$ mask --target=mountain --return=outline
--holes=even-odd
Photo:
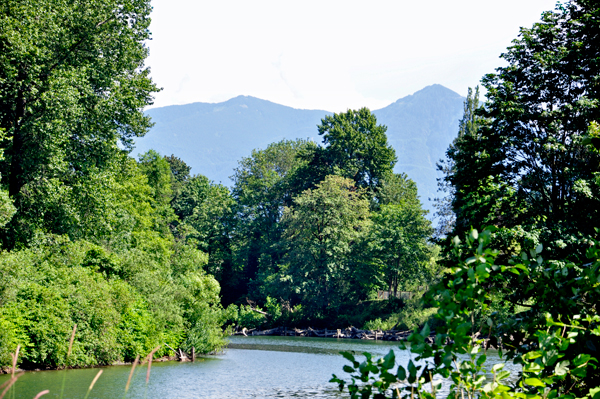
[[[296,109],[248,96],[239,96],[221,103],[197,103],[156,108],[147,111],[155,124],[145,137],[137,139],[134,154],[143,153],[152,148],[164,155],[175,154],[192,167],[192,173],[202,174],[217,182],[231,186],[230,177],[240,158],[249,156],[252,150],[265,148],[268,144],[285,139],[307,138],[321,143],[316,127],[324,116],[332,113],[322,110],[306,110]],[[446,149],[458,132],[458,120],[462,117],[464,97],[440,85],[432,85],[374,112],[380,124],[386,124],[389,143],[395,148],[399,160],[394,171],[407,173],[418,185],[420,195],[426,208],[432,209],[428,199],[436,196],[437,184],[436,162],[443,157]]]
[[[239,160],[250,155],[252,150],[265,148],[268,144],[285,139],[310,138],[320,142],[316,127],[328,112],[320,110],[300,110],[248,96],[239,96],[221,103],[196,103],[155,108],[147,111],[155,125],[143,138],[137,138],[134,155],[153,149],[164,155],[174,154],[192,167],[192,173],[204,175],[215,181],[231,186],[230,177]]]
[[[445,156],[445,152],[452,141],[458,134],[458,123],[464,113],[463,105],[465,98],[441,85],[437,84],[426,87],[413,94],[400,99],[384,108],[374,111],[378,122],[388,127],[387,134],[389,142],[395,150],[398,160],[395,168],[395,172],[404,172],[417,183],[421,199],[427,209],[432,210],[430,200],[437,196],[437,177],[441,176],[436,169],[436,163]]]

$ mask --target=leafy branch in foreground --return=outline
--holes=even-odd
[[[598,384],[598,359],[594,356],[600,340],[600,319],[595,308],[600,299],[600,246],[598,241],[591,242],[587,254],[591,262],[578,265],[544,261],[540,255],[543,248],[539,245],[521,258],[528,261],[501,266],[493,263],[499,252],[488,248],[492,235],[492,229],[479,233],[472,229],[467,237],[466,247],[455,237],[455,255],[460,259],[440,283],[431,289],[424,299],[440,309],[435,317],[446,322],[437,329],[433,343],[427,341],[430,331],[427,325],[419,332],[415,332],[407,338],[413,358],[406,367],[401,365],[397,367],[393,350],[382,359],[375,359],[368,353],[364,362],[358,362],[351,353],[342,353],[352,364],[343,369],[352,375],[350,384],[334,375],[331,381],[337,383],[342,391],[346,385],[351,398],[436,398],[444,380],[447,384],[447,396],[453,398],[520,398],[524,399],[585,398],[599,399],[600,395]],[[534,281],[542,281],[541,276],[553,276],[553,284],[539,284],[539,297],[546,299],[550,291],[556,292],[555,301],[559,303],[567,300],[559,287],[570,285],[572,301],[583,297],[591,306],[580,308],[579,314],[553,315],[547,310],[541,319],[530,314],[517,314],[508,322],[497,324],[498,315],[489,312],[494,293],[492,287],[508,283],[513,276],[527,275]],[[506,325],[517,331],[524,329],[520,348],[508,347],[508,354],[498,349],[498,355],[504,362],[487,367],[487,349],[491,341],[507,348],[503,341],[509,341],[509,333],[502,332]],[[521,366],[521,370],[515,375],[504,369],[507,359]],[[539,309],[550,310],[553,305],[546,303]],[[488,335],[487,339],[478,338],[482,331]]]

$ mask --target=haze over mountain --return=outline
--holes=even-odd
[[[197,103],[156,108],[147,111],[155,124],[145,137],[137,139],[134,155],[153,149],[164,155],[175,154],[192,167],[192,173],[205,175],[216,182],[231,186],[230,177],[239,160],[250,155],[252,150],[265,148],[268,144],[285,139],[307,138],[322,143],[316,127],[324,116],[332,113],[322,110],[306,110],[296,109],[248,96],[239,96],[221,103]],[[424,207],[431,210],[431,203],[427,200],[436,196],[438,172],[435,165],[444,155],[449,144],[457,134],[459,120],[462,116],[464,97],[440,85],[432,85],[374,112],[379,123],[387,126],[388,141],[395,148],[398,159],[395,171],[405,173],[417,183]]]

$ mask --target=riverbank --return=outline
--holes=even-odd
[[[54,371],[84,369],[103,368],[117,366],[131,366],[134,362],[115,362],[111,364],[97,365],[78,366],[68,367],[62,366],[54,367],[50,366],[42,367],[25,368],[17,367],[14,373],[27,372]],[[179,358],[175,356],[164,356],[162,357],[153,359],[152,363],[160,362],[179,361]],[[0,375],[7,374],[12,374],[12,367],[5,367],[0,369]]]
[[[309,327],[306,329],[301,329],[295,328],[289,329],[285,327],[279,327],[265,330],[248,329],[244,328],[233,333],[232,335],[253,336],[274,336],[305,337],[336,338],[370,340],[395,341],[404,341],[414,331],[408,330],[404,331],[394,330],[363,330],[353,327],[349,327],[345,329],[326,329],[316,330]],[[432,342],[435,336],[434,330],[427,339]]]

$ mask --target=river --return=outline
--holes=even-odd
[[[409,352],[399,350],[396,342],[319,338],[271,337],[247,337],[235,336],[230,338],[230,345],[222,355],[203,357],[192,363],[166,362],[152,362],[150,382],[145,384],[147,366],[137,369],[126,397],[124,391],[131,366],[120,366],[102,367],[103,372],[87,399],[128,398],[280,398],[339,398],[346,397],[338,392],[336,385],[328,382],[334,372],[339,376],[349,376],[341,370],[348,362],[340,355],[340,351],[368,352],[384,356],[391,348],[395,350],[397,364],[407,365]],[[39,392],[47,389],[51,392],[41,398],[81,399],[85,397],[88,388],[99,369],[89,369],[28,372],[21,377],[5,398],[33,398]],[[490,352],[488,362],[497,362],[497,356]],[[8,375],[0,375],[0,386],[8,379]]]

